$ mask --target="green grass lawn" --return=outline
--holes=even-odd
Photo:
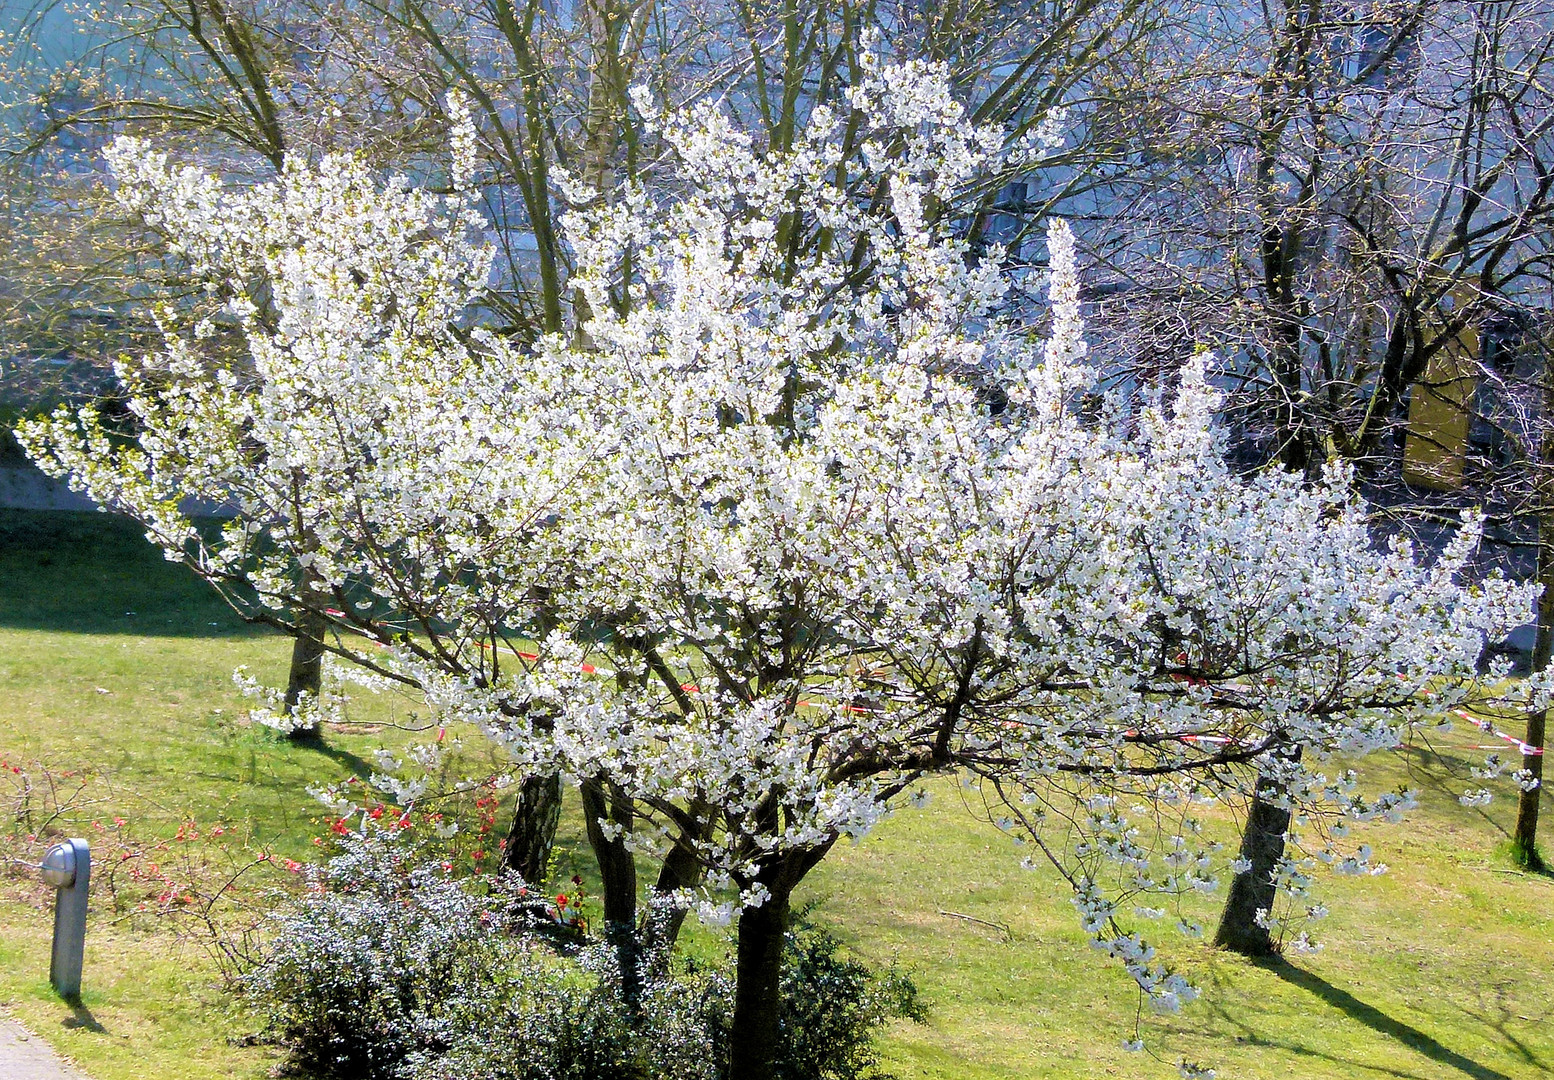
[[[1384,786],[1407,780],[1423,791],[1423,806],[1405,827],[1373,829],[1366,838],[1393,870],[1369,880],[1323,879],[1320,889],[1333,914],[1318,929],[1327,951],[1289,963],[1255,965],[1165,932],[1169,949],[1205,991],[1181,1015],[1149,1020],[1145,1040],[1162,1061],[1123,1051],[1138,1003],[1126,977],[1087,948],[1056,876],[1019,870],[1019,855],[997,831],[971,818],[954,783],[941,781],[927,810],[900,813],[860,845],[839,848],[812,876],[800,901],[815,902],[815,917],[869,960],[901,959],[922,989],[931,1016],[926,1024],[899,1023],[885,1037],[885,1055],[900,1078],[1170,1077],[1183,1057],[1215,1066],[1223,1078],[1534,1078],[1554,1073],[1554,878],[1516,873],[1498,853],[1513,807],[1504,795],[1482,811],[1462,808],[1433,754],[1376,761]],[[386,723],[402,716],[390,701],[352,705],[356,726],[330,732],[326,752],[301,747],[237,721],[245,708],[229,677],[239,663],[272,683],[283,677],[288,642],[247,628],[185,571],[165,563],[131,528],[101,516],[0,511],[0,759],[46,765],[62,789],[92,769],[91,801],[51,827],[73,832],[122,816],[144,837],[168,839],[181,822],[226,822],[243,842],[301,860],[311,856],[322,810],[302,791],[306,784],[360,773],[375,747],[409,737]],[[222,994],[213,961],[171,924],[114,912],[98,897],[89,934],[83,1006],[73,1009],[54,998],[46,982],[50,899],[24,870],[0,870],[0,1003],[99,1079],[265,1077],[275,1060],[243,1039],[254,1025]],[[1471,758],[1462,736],[1442,751],[1459,769]],[[589,862],[580,848],[567,855],[566,874]],[[710,932],[697,932],[696,948],[720,948]],[[562,842],[577,848],[578,826],[571,819]],[[1212,918],[1213,897],[1198,914]]]

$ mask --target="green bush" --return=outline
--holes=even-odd
[[[326,1080],[393,1080],[402,1076],[406,1059],[449,1048],[486,1002],[502,998],[519,959],[520,939],[500,932],[508,918],[490,898],[475,895],[437,869],[408,867],[390,848],[358,839],[330,863],[295,910],[281,916],[271,951],[243,980],[243,988],[265,1013],[266,1034],[288,1050],[290,1073]]]
[[[394,843],[348,836],[344,853],[328,862],[305,896],[281,917],[271,950],[241,981],[264,1015],[266,1035],[287,1050],[286,1072],[319,1080],[726,1080],[732,981],[728,968],[651,963],[635,1011],[624,1003],[611,949],[597,943],[568,948],[515,893],[498,885],[477,889],[450,877],[438,863],[421,864]],[[884,1080],[871,1042],[875,1030],[894,1017],[922,1018],[915,986],[893,966],[881,975],[842,953],[838,941],[802,915],[788,937],[778,1074],[785,1080]]]
[[[873,1043],[873,1033],[891,1019],[904,1018],[921,1022],[925,1017],[915,984],[893,964],[882,973],[876,973],[858,960],[842,956],[837,938],[811,923],[806,912],[796,917],[794,930],[788,935],[782,984],[781,1037],[777,1071],[782,1080],[856,1080],[860,1078],[884,1078]]]
[[[725,1071],[720,1067],[707,995],[718,983],[677,974],[646,985],[635,1016],[626,1008],[603,950],[586,949],[576,958],[581,968],[603,965],[589,978],[551,968],[520,977],[521,991],[505,997],[498,1017],[482,1011],[478,1023],[466,1024],[464,1036],[446,1053],[420,1055],[407,1072],[413,1080],[720,1080]]]

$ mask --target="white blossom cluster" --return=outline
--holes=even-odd
[[[205,279],[223,314],[190,327],[166,311],[162,348],[120,371],[138,428],[127,446],[91,410],[59,414],[22,432],[31,454],[104,505],[135,515],[164,549],[279,622],[299,603],[327,606],[332,648],[385,679],[416,687],[441,721],[474,723],[509,751],[517,768],[610,780],[641,809],[625,839],[640,854],[686,844],[708,865],[707,891],[680,899],[723,919],[790,884],[841,837],[861,838],[935,772],[958,770],[999,791],[1013,836],[1042,845],[1073,877],[1082,925],[1163,1010],[1196,993],[1116,918],[1127,898],[1213,891],[1229,859],[1200,835],[1190,809],[1273,776],[1302,820],[1360,821],[1401,815],[1404,796],[1369,797],[1336,761],[1395,746],[1409,726],[1465,697],[1483,646],[1527,619],[1532,591],[1501,580],[1463,581],[1477,520],[1428,565],[1402,540],[1378,548],[1342,469],[1312,487],[1277,471],[1241,479],[1222,463],[1203,356],[1136,415],[1096,393],[1083,338],[1073,237],[1061,221],[1049,230],[1052,320],[1044,340],[993,315],[1005,284],[996,250],[976,258],[945,208],[965,185],[1008,164],[1002,133],[970,125],[938,67],[870,61],[844,112],[820,108],[789,150],[760,146],[712,106],[690,110],[659,132],[678,162],[677,185],[593,197],[569,221],[583,326],[524,346],[482,330],[478,307],[488,264],[470,191],[472,129],[459,121],[450,196],[379,180],[350,156],[289,166],[275,182],[233,192],[127,139],[110,154],[120,198]],[[178,505],[191,494],[237,509],[218,539],[203,538]],[[1302,855],[1279,867],[1280,890],[1303,897],[1314,865]],[[1346,873],[1373,873],[1368,850],[1325,849],[1319,859]],[[1072,844],[1054,848],[1047,821],[1075,822]]]
[[[325,724],[338,723],[342,718],[339,700],[326,695],[316,696],[303,691],[290,709],[285,706],[285,694],[277,688],[266,686],[249,674],[246,666],[241,666],[233,672],[234,685],[240,693],[262,703],[248,712],[249,720],[284,733],[295,731],[316,729]]]

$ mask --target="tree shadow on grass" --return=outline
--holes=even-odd
[[[1463,752],[1461,762],[1453,762],[1447,758],[1448,748],[1406,744],[1399,750],[1407,765],[1409,779],[1423,788],[1431,788],[1445,800],[1457,801],[1468,770],[1479,762]],[[1510,836],[1505,825],[1478,805],[1470,810],[1480,824],[1506,837]]]
[[[1533,1023],[1527,1017],[1518,1017],[1506,1003],[1506,989],[1511,983],[1496,983],[1491,989],[1494,995],[1493,1003],[1486,999],[1483,989],[1480,990],[1480,998],[1483,1003],[1481,1012],[1459,1005],[1462,1012],[1485,1027],[1493,1030],[1503,1039],[1509,1048],[1527,1064],[1539,1070],[1539,1075],[1554,1075],[1554,1067],[1543,1059],[1522,1039],[1509,1030],[1510,1021],[1514,1018]]]
[[[67,1001],[73,1014],[61,1021],[63,1027],[71,1029],[81,1029],[100,1034],[108,1034],[107,1030],[86,1006],[78,999]]]
[[[341,748],[326,741],[310,742],[298,743],[301,748],[317,753],[338,763],[364,782],[369,781],[375,770],[371,764],[356,753]]]
[[[267,635],[273,631],[252,627],[231,609],[212,588],[186,567],[165,561],[160,550],[148,542],[140,525],[126,518],[92,512],[0,509],[0,628],[100,634],[131,634],[139,636],[220,637]]]
[[[1237,1030],[1235,1041],[1238,1046],[1274,1049],[1301,1057],[1331,1062],[1344,1067],[1346,1075],[1359,1072],[1380,1074],[1400,1080],[1433,1080],[1423,1074],[1390,1065],[1362,1062],[1353,1058],[1327,1052],[1299,1042],[1271,1037],[1262,1033],[1250,1022],[1245,1008],[1228,1003],[1226,996],[1232,985],[1216,967],[1209,975],[1220,993],[1208,996],[1209,1007],[1221,1025]],[[1203,1034],[1210,1035],[1206,1028]]]
[[[1506,1074],[1479,1063],[1448,1048],[1426,1033],[1402,1021],[1396,1019],[1309,971],[1297,967],[1282,958],[1275,958],[1258,965],[1286,982],[1309,993],[1380,1034],[1395,1040],[1438,1063],[1450,1067],[1475,1080],[1514,1080]]]

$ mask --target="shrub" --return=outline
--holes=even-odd
[[[482,1003],[502,997],[517,960],[519,939],[494,932],[509,920],[501,906],[462,887],[438,868],[410,867],[390,848],[372,841],[350,840],[344,853],[330,861],[296,909],[280,918],[273,946],[258,966],[243,978],[243,988],[264,1009],[267,1033],[290,1052],[289,1071],[321,1080],[395,1080],[409,1057],[445,1049],[456,1040],[461,1025],[471,1024]]]
[[[520,991],[505,998],[501,1015],[489,1026],[467,1025],[463,1037],[446,1053],[422,1056],[409,1072],[413,1080],[722,1080],[716,1033],[720,1018],[709,1002],[729,992],[729,982],[720,976],[698,977],[681,974],[648,981],[634,1018],[618,992],[619,983],[603,949],[590,947],[579,954],[572,972],[541,968],[519,977]]]
[[[782,984],[781,1038],[776,1074],[784,1080],[854,1080],[858,1078],[885,1079],[872,1043],[874,1032],[892,1019],[903,1018],[921,1022],[925,1017],[915,984],[893,964],[878,974],[857,959],[842,956],[837,938],[812,923],[805,911],[796,918],[794,930],[788,935]]]
[[[413,1077],[422,1080],[726,1080],[733,980],[726,967],[689,967],[648,978],[635,1022],[620,1000],[616,975],[605,949],[589,949],[577,959],[597,976],[586,990],[567,989],[560,979],[528,980],[524,992],[508,1000],[506,1014],[493,1029],[476,1029],[450,1053],[426,1062]],[[890,1019],[924,1017],[915,985],[893,965],[879,974],[858,960],[842,956],[839,940],[802,915],[787,938],[777,1075],[784,1080],[888,1080],[873,1047],[873,1034]]]
[[[726,1080],[733,980],[725,966],[650,964],[635,1013],[623,1002],[613,951],[601,944],[569,947],[530,918],[515,892],[493,885],[484,894],[449,876],[439,863],[416,865],[408,850],[392,842],[351,836],[289,913],[278,917],[279,931],[269,952],[241,983],[265,1014],[266,1033],[289,1052],[287,1072],[327,1080]],[[787,1080],[884,1080],[870,1040],[876,1030],[893,1017],[922,1018],[915,986],[893,966],[881,975],[841,953],[837,940],[802,916],[789,936],[778,1075]]]

